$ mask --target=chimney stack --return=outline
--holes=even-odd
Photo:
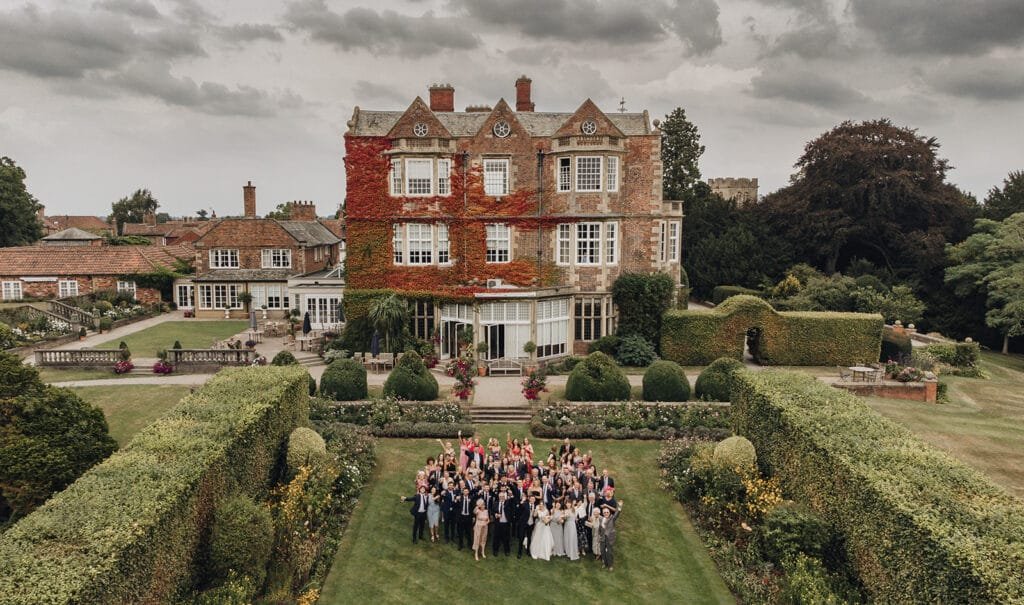
[[[243,186],[244,216],[247,218],[256,218],[256,203],[255,186],[252,185],[251,181],[247,181],[247,185]]]
[[[533,112],[535,105],[531,99],[531,86],[532,80],[525,75],[521,75],[515,82],[516,92],[516,112]]]
[[[317,221],[316,207],[313,201],[292,201],[290,205],[289,220],[296,221]]]
[[[450,84],[433,84],[429,89],[429,96],[430,100],[429,105],[431,110],[437,112],[453,112],[455,107],[454,100],[454,96],[455,88]]]

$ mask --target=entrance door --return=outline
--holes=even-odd
[[[488,352],[487,359],[492,360],[497,359],[501,359],[505,357],[505,325],[501,324],[495,324],[486,326],[486,339],[488,346]]]
[[[328,296],[306,296],[306,311],[310,314],[311,327],[316,330],[325,330],[334,327],[339,321],[339,305],[341,301],[340,297]]]
[[[441,338],[441,359],[458,357],[459,353],[458,335],[461,330],[471,327],[472,324],[455,321],[442,321]]]
[[[179,309],[190,309],[194,308],[194,285],[188,284],[179,284],[176,288],[176,303]]]

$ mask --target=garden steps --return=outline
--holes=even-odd
[[[310,367],[324,365],[323,360],[316,354],[301,351],[292,353],[299,364],[305,367]]]
[[[530,422],[533,414],[531,408],[520,405],[521,406],[472,406],[467,411],[474,424],[522,424]]]

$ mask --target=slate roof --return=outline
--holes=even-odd
[[[278,220],[277,223],[289,233],[294,238],[298,241],[314,245],[331,245],[340,242],[340,239],[325,226],[318,221],[302,221]]]
[[[271,281],[287,281],[291,273],[291,269],[217,269],[195,278],[191,281],[198,282],[248,282]]]
[[[160,267],[172,267],[177,259],[194,259],[194,250],[188,246],[49,246],[36,246],[0,248],[0,275],[17,277],[28,276],[119,275],[149,273]]]
[[[75,227],[71,227],[44,237],[41,239],[45,241],[71,241],[98,240],[103,239],[99,236]]]
[[[386,136],[397,121],[404,115],[405,111],[369,111],[358,109],[354,116],[354,122],[349,131],[353,136]],[[516,117],[531,136],[540,137],[551,137],[575,112],[516,112]],[[439,121],[456,137],[470,137],[476,135],[491,112],[433,112]],[[645,114],[641,113],[606,113],[609,120],[627,136],[651,134]]]
[[[124,223],[122,231],[123,235],[154,236],[166,236],[179,229],[194,228],[200,227],[202,223],[208,223],[209,221],[198,222],[178,221],[169,221],[162,223],[158,223],[154,225],[143,223]]]

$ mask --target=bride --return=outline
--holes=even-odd
[[[554,548],[553,539],[550,526],[551,516],[542,501],[537,507],[534,512],[536,519],[530,545],[530,554],[532,558],[537,559],[550,560]]]

